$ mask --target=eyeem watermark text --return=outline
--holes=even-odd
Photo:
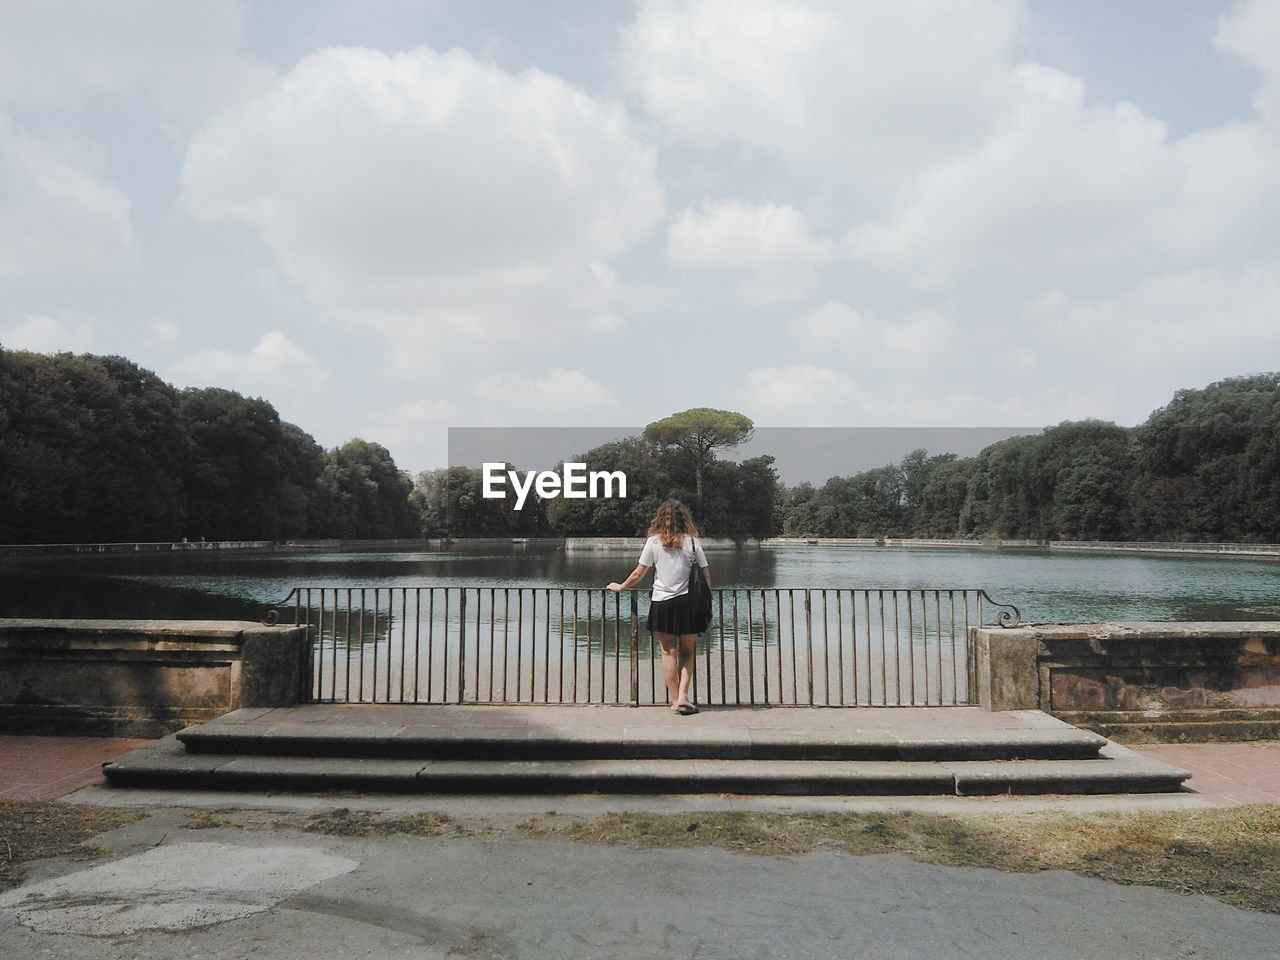
[[[488,499],[505,499],[507,495],[505,488],[508,480],[517,494],[514,510],[521,511],[532,488],[541,499],[552,499],[562,495],[565,499],[626,498],[626,475],[621,471],[587,471],[586,463],[564,463],[562,475],[554,471],[527,471],[522,481],[518,471],[506,469],[506,463],[485,462],[482,466],[483,478],[482,497]]]

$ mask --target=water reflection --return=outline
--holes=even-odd
[[[555,542],[462,544],[410,552],[312,550],[293,553],[197,553],[47,558],[0,561],[0,617],[260,619],[266,606],[296,586],[418,587],[425,584],[595,588],[626,576],[639,551],[568,551]],[[798,546],[708,551],[717,586],[762,588],[785,587],[867,588],[984,587],[997,599],[1018,605],[1028,621],[1277,619],[1280,615],[1280,562],[1251,559],[1067,555],[1028,551],[1006,552],[960,548],[928,549]]]

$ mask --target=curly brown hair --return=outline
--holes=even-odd
[[[691,514],[682,502],[674,499],[668,499],[659,506],[648,529],[648,536],[658,536],[664,547],[677,547],[682,545],[684,536],[696,537],[699,535]]]

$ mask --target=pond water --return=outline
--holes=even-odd
[[[559,542],[458,544],[408,552],[347,550],[245,553],[195,553],[0,560],[0,617],[260,619],[269,604],[298,586],[382,587],[453,586],[596,587],[624,578],[634,565],[637,550],[567,551]],[[1280,620],[1280,561],[1255,559],[1053,554],[1047,551],[797,545],[708,550],[716,587],[787,588],[981,588],[997,601],[1018,606],[1025,621],[1178,620]]]

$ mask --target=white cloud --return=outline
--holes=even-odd
[[[898,321],[887,325],[882,332],[881,363],[913,369],[904,365],[934,358],[945,358],[954,357],[955,327],[948,316],[936,310],[919,310],[907,313]]]
[[[181,337],[181,329],[175,322],[164,320],[158,320],[152,323],[152,331],[156,339],[161,343],[167,345],[175,345]]]
[[[270,77],[271,70],[239,52],[247,13],[244,0],[202,0],[198,3],[174,3],[169,0],[115,0],[86,3],[75,0],[7,0],[0,8],[0,102],[29,104],[45,109],[77,106],[87,99],[142,96],[166,110],[172,119],[187,119],[191,110],[207,111],[247,93]]]
[[[949,273],[971,266],[1023,266],[1041,263],[1085,263],[1128,255],[1162,241],[1155,219],[1179,185],[1175,156],[1166,148],[1166,126],[1126,104],[1085,107],[1083,82],[1060,71],[1028,64],[1017,73],[1017,97],[1003,123],[980,148],[940,164],[907,187],[886,221],[864,223],[850,234],[854,253],[875,263],[922,262],[932,270]]]
[[[747,374],[741,396],[742,405],[762,421],[772,421],[787,425],[821,426],[826,425],[855,425],[866,402],[862,389],[857,381],[847,375],[826,367],[809,365],[755,369]]]
[[[383,445],[393,452],[398,467],[414,473],[445,466],[448,461],[447,433],[449,426],[456,426],[465,417],[455,404],[446,400],[419,400],[399,404],[389,410],[375,411],[359,430],[359,436]]]
[[[687,209],[673,218],[668,230],[667,253],[671,262],[685,268],[742,272],[748,274],[743,291],[751,299],[767,302],[792,300],[809,292],[816,282],[818,267],[831,258],[830,244],[813,237],[804,216],[792,206],[771,203],[753,206],[734,201],[703,202],[698,209]]]
[[[390,409],[376,412],[360,426],[360,436],[382,443],[392,450],[399,466],[412,472],[443,467],[449,462],[448,431],[450,427],[514,427],[553,423],[586,426],[610,424],[617,419],[618,403],[610,391],[579,371],[556,368],[543,377],[530,377],[507,373],[494,374],[475,381],[463,397],[456,400],[425,399],[401,403]]]
[[[799,346],[822,355],[834,352],[868,367],[897,370],[910,369],[916,376],[932,372],[926,364],[943,370],[960,360],[958,337],[955,325],[947,315],[937,310],[911,310],[897,319],[882,319],[869,312],[858,311],[840,301],[833,300],[794,320],[789,327]]]
[[[1011,324],[958,323],[940,311],[914,311],[886,320],[834,300],[795,320],[790,328],[801,355],[821,358],[820,364],[756,370],[748,376],[742,401],[750,414],[763,407],[762,419],[795,425],[1048,425],[1066,419],[1097,417],[1125,424],[1138,424],[1181,388],[1280,367],[1280,262],[1272,257],[1232,269],[1188,269],[1137,281],[1116,296],[1089,298],[1054,289],[1018,305]]]
[[[819,349],[839,348],[849,350],[856,349],[866,343],[872,318],[869,313],[860,312],[840,301],[832,300],[796,319],[791,326],[792,331],[803,344]]]
[[[992,120],[992,104],[1000,99],[1011,51],[1023,25],[1022,4],[1014,0],[861,0],[857,3],[799,0],[784,3],[742,0],[646,0],[622,35],[624,73],[641,102],[674,136],[707,144],[738,142],[781,157],[794,170],[819,172],[839,179],[894,176],[936,156],[975,143]]]
[[[878,265],[909,265],[925,283],[946,282],[968,269],[1011,269],[1105,265],[1109,268],[1169,269],[1207,261],[1230,263],[1261,238],[1273,234],[1275,217],[1280,214],[1280,141],[1263,122],[1233,123],[1170,141],[1166,125],[1127,103],[1088,105],[1082,79],[1040,65],[1026,64],[1013,72],[999,123],[979,148],[944,158],[933,168],[903,185],[884,217],[859,223],[846,238],[854,255]]]
[[[1235,55],[1256,68],[1263,74],[1263,83],[1253,100],[1260,114],[1272,121],[1280,120],[1280,45],[1276,42],[1280,34],[1280,3],[1275,0],[1241,0],[1220,18],[1214,42],[1219,49]]]
[[[91,325],[85,318],[75,317],[61,320],[45,315],[27,314],[20,323],[10,327],[0,328],[0,344],[7,348],[42,353],[70,352],[81,353],[89,351],[94,341]]]
[[[857,379],[828,367],[805,364],[757,369],[749,372],[737,397],[742,409],[760,425],[803,427],[821,426],[928,427],[1022,426],[1048,425],[1069,418],[1104,416],[1118,394],[1105,383],[1072,381],[1065,376],[1029,383],[1016,376],[990,356],[971,369],[1000,372],[1003,379],[999,390],[986,389],[986,380],[972,376],[957,389],[948,389],[935,379],[914,376],[907,378],[868,366],[857,368],[868,376]]]
[[[1053,358],[1054,375],[1079,381],[1133,381],[1149,398],[1154,377],[1168,394],[1181,387],[1203,384],[1228,376],[1278,368],[1280,359],[1280,262],[1272,261],[1233,271],[1196,269],[1159,276],[1141,282],[1114,298],[1075,300],[1061,290],[1053,290],[1023,305],[1020,317],[1024,339],[1036,342],[1044,355]],[[1144,418],[1149,410],[1130,404],[1124,413],[1133,420]]]
[[[570,415],[572,425],[593,425],[603,419],[608,422],[608,412],[617,407],[617,401],[608,389],[577,370],[554,369],[545,377],[537,378],[505,373],[493,375],[480,380],[471,393],[498,414],[498,422],[508,424],[527,423],[529,418]]]
[[[76,147],[25,133],[0,113],[0,276],[22,276],[68,269],[100,270],[117,265],[128,256],[133,241],[129,199],[116,187],[91,171],[89,162]]]
[[[283,390],[313,390],[327,379],[328,371],[317,361],[287,338],[280,330],[267,332],[248,352],[238,353],[223,349],[203,350],[180,359],[169,366],[169,377],[180,384],[224,387],[254,394],[277,393]]]
[[[968,0],[943,4],[914,0],[873,0],[844,4],[811,0],[793,3],[650,0],[623,33],[623,66],[637,96],[673,136],[714,146],[744,145],[778,158],[819,185],[828,222],[845,208],[859,217],[845,237],[851,254],[874,265],[905,268],[917,283],[941,287],[971,272],[1104,266],[1110,272],[1173,270],[1208,260],[1227,264],[1271,232],[1280,211],[1280,53],[1279,0],[1243,0],[1221,19],[1215,43],[1262,71],[1258,122],[1229,124],[1171,141],[1166,123],[1127,103],[1091,103],[1083,79],[1041,64],[1021,62],[1025,4],[1011,0]],[[877,193],[854,197],[842,189],[851,181],[873,184]]]
[[[409,349],[427,349],[458,340],[492,344],[504,338],[615,329],[618,293],[609,263],[650,232],[663,210],[653,151],[633,137],[623,108],[590,98],[559,78],[531,69],[515,76],[479,62],[462,49],[441,53],[425,47],[394,56],[367,49],[325,49],[305,58],[264,96],[223,115],[194,137],[185,161],[182,204],[204,220],[234,218],[257,226],[283,271],[319,305],[342,317],[375,326]]]

